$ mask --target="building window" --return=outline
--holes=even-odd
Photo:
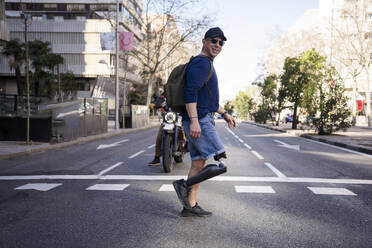
[[[76,20],[83,21],[85,21],[86,20],[86,16],[76,16]]]
[[[60,11],[67,11],[67,4],[57,4],[57,10]]]
[[[85,5],[83,4],[68,4],[67,7],[67,11],[85,11]]]
[[[102,4],[98,5],[99,4],[91,4],[90,6],[89,4],[89,9],[93,11],[116,11],[116,5],[111,5],[105,4],[107,5]]]
[[[21,4],[19,3],[5,3],[5,10],[14,10],[12,11],[20,10],[21,8]]]
[[[56,11],[57,9],[57,4],[44,4],[44,10],[49,11]]]
[[[27,5],[26,10],[37,11],[42,11],[44,8],[43,4],[39,3],[30,3],[26,4],[26,7]]]
[[[41,15],[32,15],[31,19],[34,20],[43,20],[43,16]]]
[[[54,16],[53,20],[54,19],[56,21],[63,21],[64,19],[64,17],[62,16]]]

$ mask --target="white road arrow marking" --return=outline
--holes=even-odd
[[[56,117],[57,119],[60,118],[70,115],[75,114],[79,114],[84,112],[84,110],[75,110],[73,111],[67,112],[58,114]]]
[[[280,146],[286,148],[295,150],[299,151],[300,150],[300,146],[298,145],[290,145],[283,142],[275,139],[274,141],[280,144]]]
[[[109,148],[118,146],[122,145],[120,144],[128,141],[128,139],[124,139],[126,140],[119,141],[111,144],[102,144],[97,147],[97,150]]]

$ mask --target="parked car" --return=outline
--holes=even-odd
[[[293,114],[287,114],[285,118],[285,123],[292,122],[293,122]]]

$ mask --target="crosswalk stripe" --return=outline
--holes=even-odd
[[[235,186],[235,191],[238,193],[272,193],[270,194],[276,193],[274,189],[270,186]]]
[[[159,191],[166,191],[170,192],[175,191],[173,185],[171,184],[164,184],[160,187]]]
[[[356,194],[349,190],[345,188],[339,188],[321,187],[306,187],[310,190],[315,194],[320,195],[347,195],[356,196]]]
[[[96,184],[94,185],[89,187],[85,190],[97,190],[114,191],[121,191],[128,187],[130,185],[128,184]]]
[[[44,191],[48,191],[61,185],[63,184],[59,183],[29,183],[22,186],[15,188],[15,190],[33,190]]]

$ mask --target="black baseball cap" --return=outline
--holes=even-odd
[[[210,28],[205,34],[204,39],[208,38],[212,38],[219,37],[223,39],[225,41],[227,40],[225,36],[224,35],[223,31],[218,27],[213,27],[215,28]]]

